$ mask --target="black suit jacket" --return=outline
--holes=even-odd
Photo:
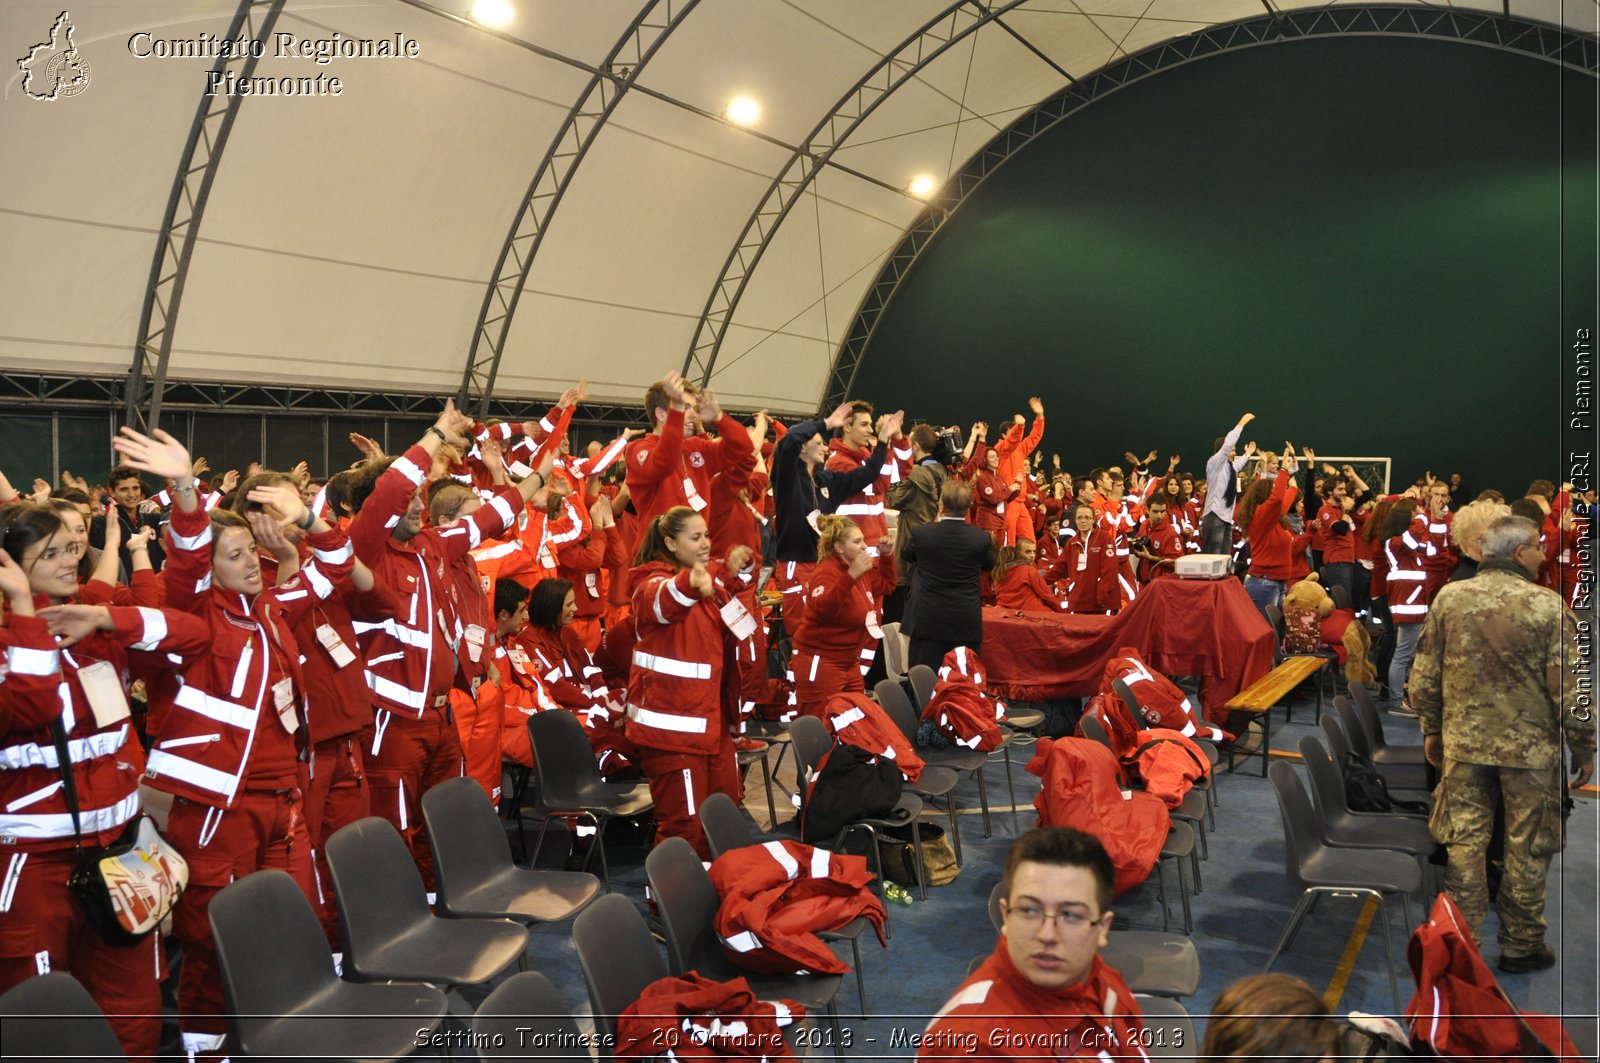
[[[975,646],[982,642],[980,583],[981,573],[994,565],[997,553],[991,536],[962,519],[939,520],[914,528],[904,550],[904,559],[915,563],[902,628],[908,637]]]

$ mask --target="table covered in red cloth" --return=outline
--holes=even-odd
[[[1236,579],[1190,580],[1163,577],[1143,588],[1136,600],[1115,616],[1064,614],[1020,614],[1015,611],[985,608],[982,656],[989,669],[988,684],[994,694],[1019,701],[1051,701],[1097,694],[1104,666],[1121,646],[1135,647],[1150,667],[1169,675],[1202,676],[1201,699],[1205,718],[1221,725],[1226,724],[1225,704],[1238,692],[1272,670],[1274,634]]]

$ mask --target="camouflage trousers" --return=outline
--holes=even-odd
[[[1504,809],[1505,831],[1504,871],[1497,897],[1500,926],[1498,937],[1503,953],[1515,955],[1534,953],[1544,944],[1546,880],[1551,857],[1564,847],[1563,793],[1561,765],[1538,769],[1512,768],[1447,760],[1435,797],[1435,804],[1429,823],[1432,836],[1449,850],[1444,887],[1456,902],[1474,934],[1487,913],[1489,900],[1485,858],[1498,806]]]

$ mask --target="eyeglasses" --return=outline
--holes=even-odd
[[[1070,932],[1098,925],[1104,921],[1105,915],[1092,920],[1084,912],[1070,908],[1063,908],[1053,912],[1032,904],[1011,905],[1007,903],[1005,908],[1006,916],[1015,918],[1036,934],[1046,919],[1056,921],[1059,927]]]

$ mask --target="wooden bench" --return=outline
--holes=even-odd
[[[1259,719],[1263,728],[1259,750],[1241,749],[1245,735],[1241,731],[1228,751],[1228,773],[1234,773],[1236,758],[1243,760],[1256,755],[1262,758],[1262,777],[1266,778],[1270,744],[1270,712],[1306,679],[1315,675],[1330,662],[1329,656],[1290,656],[1267,674],[1240,692],[1224,706],[1226,710]],[[1318,683],[1318,712],[1321,707],[1321,687]]]

